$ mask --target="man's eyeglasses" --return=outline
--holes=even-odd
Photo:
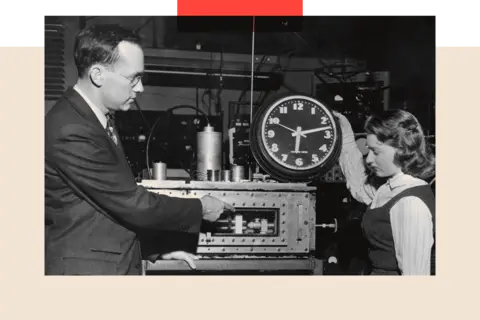
[[[135,78],[128,77],[120,73],[115,72],[111,71],[108,72],[110,72],[119,75],[128,80],[129,80],[130,84],[132,88],[136,86],[141,80],[142,82],[144,78],[144,74],[141,74],[134,77]]]
[[[143,74],[135,76],[136,77],[132,78],[123,75],[123,74],[117,73],[126,79],[130,81],[130,83],[131,87],[135,87],[139,82],[143,80]]]

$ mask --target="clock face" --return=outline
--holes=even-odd
[[[291,96],[280,100],[273,104],[266,112],[261,125],[261,131],[263,144],[267,152],[273,160],[282,166],[294,170],[310,170],[320,166],[327,160],[334,149],[337,142],[337,127],[332,115],[324,105],[318,101],[305,96]]]

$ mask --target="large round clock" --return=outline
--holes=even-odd
[[[327,106],[315,99],[302,95],[291,95],[279,99],[270,104],[262,106],[257,112],[252,123],[250,137],[252,152],[259,165],[273,178],[282,181],[292,182],[311,181],[329,170],[337,159],[341,148],[341,133],[336,119]]]

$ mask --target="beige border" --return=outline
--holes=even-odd
[[[0,318],[5,319],[128,319],[138,319],[143,316],[150,319],[177,319],[222,317],[228,319],[262,318],[267,319],[344,319],[348,316],[369,319],[427,319],[442,316],[452,319],[471,319],[473,314],[478,314],[478,294],[475,289],[469,293],[468,288],[476,288],[478,257],[477,251],[479,218],[477,176],[476,168],[478,139],[474,139],[480,113],[478,93],[480,74],[480,49],[440,48],[437,52],[437,152],[438,162],[437,213],[438,219],[437,276],[428,278],[318,277],[100,277],[43,277],[43,120],[44,112],[43,89],[43,48],[0,48],[2,106],[2,123],[0,127],[2,140],[2,216],[0,237],[2,254],[0,293]]]

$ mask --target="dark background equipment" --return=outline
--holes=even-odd
[[[161,161],[167,164],[167,168],[194,170],[194,166],[197,147],[197,132],[201,130],[207,124],[205,119],[201,114],[197,115],[174,114],[164,111],[143,111],[144,116],[137,110],[116,113],[116,125],[127,157],[133,173],[135,177],[142,177],[142,172],[147,169],[146,159],[147,139],[151,132],[150,130],[158,119],[158,122],[153,131],[151,138],[149,150],[149,159],[150,163]],[[209,116],[210,124],[216,128],[221,128],[221,119],[217,116]]]

